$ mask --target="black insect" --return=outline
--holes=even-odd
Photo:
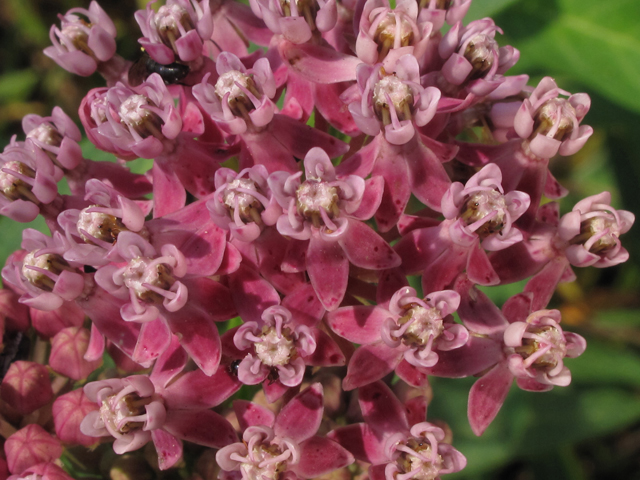
[[[169,85],[178,83],[186,77],[190,72],[189,66],[175,62],[167,65],[161,64],[155,61],[144,51],[140,57],[130,68],[128,74],[129,84],[134,87],[143,83],[149,75],[155,73],[159,74],[165,84]]]
[[[229,364],[228,369],[229,373],[235,376],[237,376],[238,372],[238,369],[241,362],[241,360],[234,360]]]

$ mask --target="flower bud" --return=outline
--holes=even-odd
[[[30,424],[15,433],[8,438],[5,443],[4,448],[10,472],[16,474],[21,474],[27,469],[43,462],[49,462],[58,459],[62,453],[63,449],[61,443],[37,424]]]
[[[49,363],[53,370],[59,373],[75,380],[87,379],[88,375],[101,365],[102,360],[88,361],[83,358],[88,348],[90,335],[89,330],[78,327],[68,327],[58,332],[52,340],[52,345]]]
[[[17,361],[12,364],[2,382],[0,392],[3,400],[22,415],[28,414],[47,404],[53,398],[53,393],[49,377],[49,372],[45,366],[33,362],[23,361]]]
[[[85,435],[80,430],[80,424],[84,417],[90,412],[98,409],[95,403],[90,401],[84,393],[82,389],[78,389],[62,395],[55,400],[52,408],[56,434],[62,442],[73,444],[78,444],[88,447],[95,444],[100,438]]]

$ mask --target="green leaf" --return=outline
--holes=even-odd
[[[559,0],[552,2],[545,0],[525,0],[502,12],[496,22],[505,30],[505,38],[499,41],[501,45],[510,43],[521,51],[520,61],[509,74],[518,73],[542,73],[546,75],[572,78],[603,94],[609,99],[628,109],[640,111],[640,40],[637,33],[640,28],[640,3],[635,0],[621,0],[614,2],[603,2],[599,0]]]
[[[566,364],[572,373],[572,384],[607,385],[614,385],[640,387],[640,356],[621,345],[614,344],[610,345],[596,340],[588,339],[587,349],[583,355],[576,359],[569,359]]]

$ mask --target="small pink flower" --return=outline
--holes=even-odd
[[[626,249],[620,243],[619,236],[627,232],[633,224],[635,219],[633,213],[623,210],[617,210],[610,206],[611,196],[608,191],[588,197],[577,203],[571,212],[561,218],[558,227],[558,236],[568,244],[565,249],[565,254],[572,265],[582,267],[590,266],[601,267],[606,267],[625,262],[629,255]]]
[[[316,348],[316,340],[308,326],[293,323],[291,312],[283,306],[276,305],[266,309],[262,315],[262,323],[247,322],[238,329],[234,336],[234,343],[239,350],[252,350],[241,362],[238,369],[238,377],[242,383],[252,385],[263,382],[268,378],[272,381],[278,380],[287,387],[293,387],[300,384],[306,367],[304,358],[313,354]]]
[[[581,149],[593,132],[592,127],[579,124],[590,109],[590,98],[586,93],[572,94],[558,88],[554,80],[550,77],[544,77],[528,98],[524,100],[515,117],[514,124],[515,131],[521,138],[529,140],[531,152],[539,157],[549,159],[558,153],[564,156],[572,155]],[[561,99],[560,95],[569,96]]]
[[[563,331],[559,324],[561,318],[559,310],[540,310],[529,315],[525,321],[511,323],[504,332],[504,345],[514,352],[508,355],[507,361],[510,370],[514,376],[525,381],[532,380],[543,385],[558,386],[567,386],[571,380],[570,372],[563,362],[564,357],[574,358],[580,356],[586,348],[586,342],[583,337],[574,333]]]
[[[186,63],[199,59],[202,55],[204,41],[208,40],[211,36],[213,31],[213,19],[211,13],[209,1],[185,0],[168,0],[166,4],[161,6],[156,13],[152,8],[152,3],[147,4],[146,10],[140,10],[135,13],[135,18],[139,25],[143,35],[138,41],[153,60],[161,64],[170,64],[178,60]]]
[[[73,8],[64,15],[60,15],[61,27],[51,26],[50,35],[53,46],[45,48],[44,53],[65,69],[77,75],[88,76],[95,72],[100,63],[110,60],[116,52],[116,30],[112,21],[96,1],[92,1],[88,10],[80,8]]]

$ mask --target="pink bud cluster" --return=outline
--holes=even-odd
[[[78,108],[85,135],[97,148],[117,156],[119,163],[95,162],[82,156],[80,130],[58,106],[49,117],[25,116],[25,140],[13,138],[0,157],[0,214],[25,223],[42,214],[51,233],[25,229],[21,248],[6,261],[0,298],[4,349],[9,339],[38,334],[34,358],[12,362],[2,381],[3,416],[7,416],[6,463],[13,478],[69,478],[60,465],[64,449],[112,441],[116,455],[153,445],[160,470],[179,465],[190,443],[214,450],[220,479],[306,480],[339,471],[365,473],[373,480],[433,479],[464,469],[466,458],[453,447],[450,431],[426,419],[430,377],[481,377],[470,390],[468,414],[472,430],[480,436],[497,415],[513,381],[524,390],[545,391],[572,381],[565,359],[579,356],[587,348],[583,337],[562,330],[560,312],[547,307],[559,282],[574,279],[572,267],[609,267],[629,258],[619,238],[634,224],[634,214],[613,208],[608,191],[586,198],[562,217],[556,200],[566,192],[548,171],[554,156],[576,154],[593,132],[582,121],[591,106],[588,95],[564,92],[549,76],[527,88],[528,77],[506,75],[520,56],[515,47],[498,45],[500,29],[490,18],[464,23],[471,0],[435,1],[400,0],[393,9],[386,0],[322,0],[250,1],[250,7],[233,0],[167,0],[165,5],[136,12],[145,54],[136,63],[116,56],[114,24],[96,2],[61,15],[45,54],[77,75],[102,74],[107,86],[89,91]],[[525,288],[499,308],[479,288],[526,280]],[[141,157],[154,160],[145,175],[130,173],[125,162]],[[460,140],[480,124],[491,145]],[[66,177],[72,194],[60,195],[56,183]],[[254,397],[251,402],[233,396],[242,388]],[[105,354],[118,369],[100,369]],[[249,54],[247,40],[262,47]],[[409,203],[412,194],[423,206],[417,209]],[[408,274],[421,280],[409,287]]]

